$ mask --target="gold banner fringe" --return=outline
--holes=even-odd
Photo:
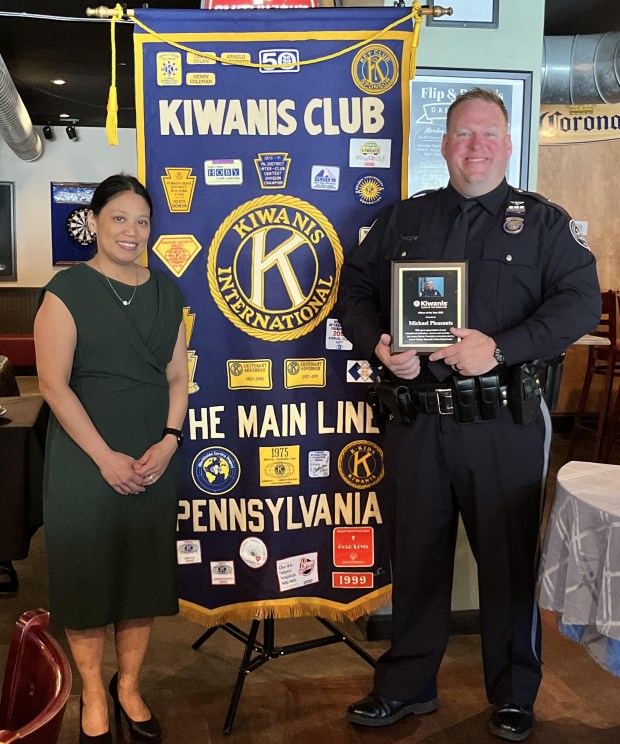
[[[353,620],[370,613],[390,603],[391,599],[391,585],[370,593],[349,604],[344,604],[315,597],[296,597],[286,600],[270,600],[246,602],[210,609],[185,600],[180,600],[180,613],[184,618],[208,628],[229,623],[244,621],[259,620],[270,618],[279,619],[317,616],[333,622],[340,622],[346,619]]]

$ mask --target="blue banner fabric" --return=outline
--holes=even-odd
[[[343,260],[383,208],[406,194],[410,55],[413,28],[403,8],[261,11],[136,11],[135,42],[139,178],[147,185],[155,204],[149,265],[174,276],[184,294],[191,396],[182,455],[183,490],[178,519],[179,592],[184,615],[207,626],[246,618],[317,615],[332,619],[353,618],[389,602],[390,571],[381,443],[364,396],[376,372],[370,361],[356,358],[333,312]]]

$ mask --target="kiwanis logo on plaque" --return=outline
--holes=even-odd
[[[301,337],[313,330],[326,318],[335,302],[343,256],[342,247],[334,227],[318,209],[304,201],[287,195],[273,195],[255,199],[241,205],[230,214],[217,230],[209,250],[207,266],[208,281],[212,296],[220,310],[235,326],[251,336],[270,341],[287,341]]]

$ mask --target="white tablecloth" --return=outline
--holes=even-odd
[[[544,543],[539,580],[539,602],[541,607],[560,613],[559,628],[565,635],[584,645],[599,664],[616,676],[620,676],[620,466],[586,462],[569,462],[558,471],[554,503]]]

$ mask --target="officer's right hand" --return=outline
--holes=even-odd
[[[414,348],[402,353],[391,354],[390,347],[391,338],[389,334],[383,334],[375,348],[375,354],[380,361],[398,377],[404,379],[413,379],[419,375],[420,371],[420,359],[417,352]]]

